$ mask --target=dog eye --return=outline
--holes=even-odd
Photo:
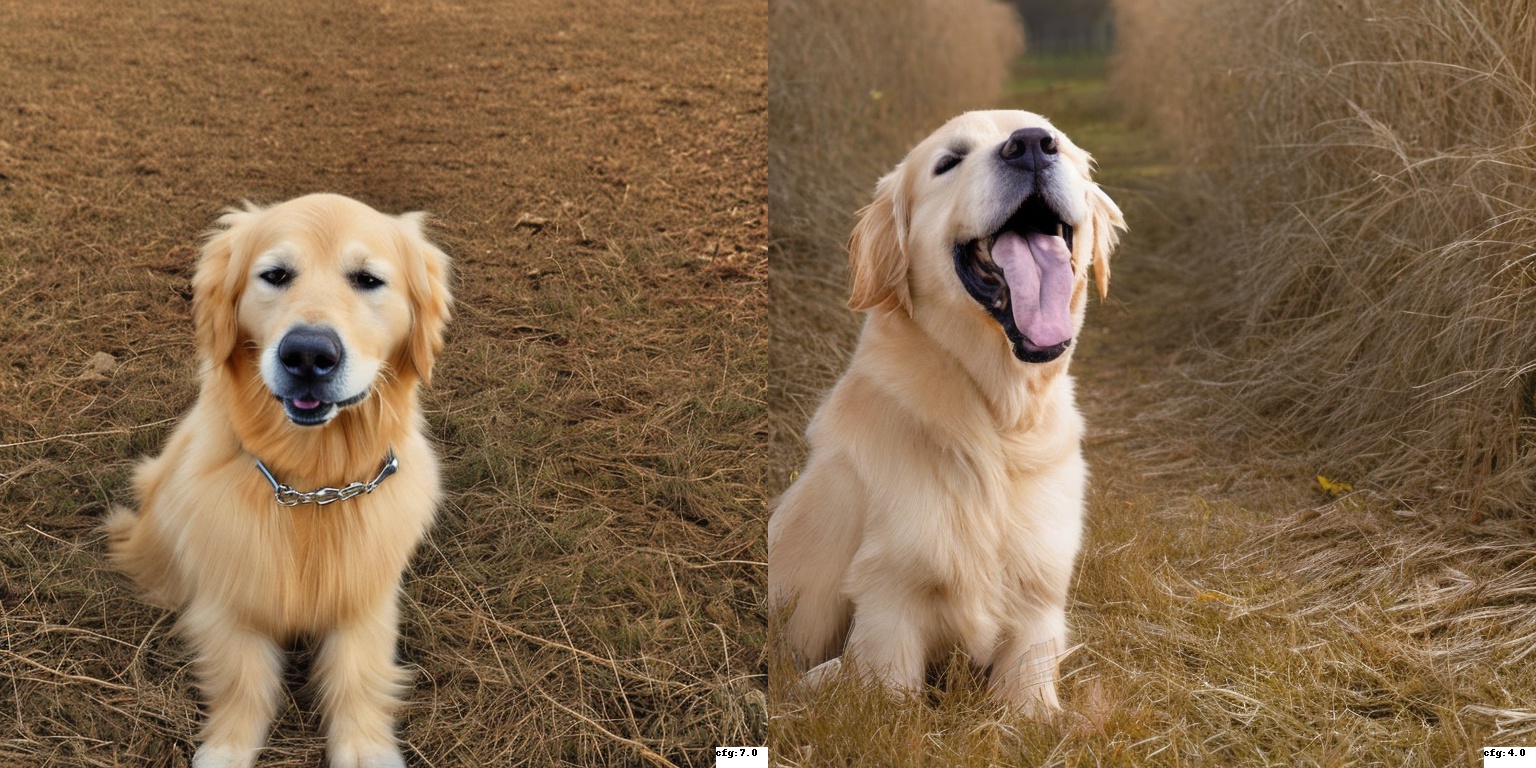
[[[272,267],[258,274],[263,281],[273,286],[282,286],[288,283],[292,278],[292,274],[286,269],[279,267]]]
[[[940,158],[934,169],[934,176],[942,175],[955,167],[963,160],[963,156],[959,156],[951,154],[947,154]]]
[[[352,285],[356,288],[362,290],[372,290],[380,287],[385,284],[383,280],[369,272],[360,270],[349,275]]]

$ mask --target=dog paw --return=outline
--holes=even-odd
[[[255,764],[256,750],[247,748],[240,748],[224,746],[211,746],[206,744],[199,747],[194,754],[192,761],[193,768],[249,768]]]
[[[405,762],[399,750],[392,746],[382,746],[335,750],[330,760],[330,768],[405,768]]]
[[[994,697],[1002,701],[1013,716],[1026,720],[1047,721],[1056,717],[1062,710],[1053,684],[1041,683],[1018,690],[994,690]]]
[[[807,671],[792,687],[791,696],[809,696],[837,679],[841,672],[842,662],[841,658],[833,658]]]
[[[398,752],[394,752],[390,754],[384,754],[367,757],[360,760],[357,765],[361,768],[405,768],[405,763],[402,755]]]
[[[838,657],[829,660],[818,665],[805,673],[800,682],[801,685],[811,687],[819,687],[828,683],[835,679],[841,670],[842,660]]]

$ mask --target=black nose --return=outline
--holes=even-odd
[[[288,373],[298,378],[316,380],[327,378],[336,370],[343,357],[343,348],[339,337],[333,329],[320,327],[300,327],[289,331],[280,342],[277,350],[279,362]]]
[[[1034,171],[1053,163],[1058,152],[1057,142],[1050,132],[1041,128],[1026,128],[1015,131],[1000,149],[1000,157],[1009,164],[1022,169]]]

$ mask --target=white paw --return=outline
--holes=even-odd
[[[405,768],[405,763],[402,754],[397,751],[393,751],[387,754],[380,754],[364,758],[359,761],[359,768]]]
[[[791,693],[797,695],[808,695],[834,681],[840,675],[842,663],[840,657],[835,657],[809,670],[793,686]]]
[[[343,748],[333,750],[330,762],[330,768],[406,768],[402,753],[392,745],[376,745],[359,748]]]
[[[256,749],[203,745],[194,752],[192,763],[193,768],[249,768],[254,765],[256,756]]]

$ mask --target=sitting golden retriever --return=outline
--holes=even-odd
[[[409,677],[394,663],[401,579],[408,560],[433,521],[440,494],[436,455],[424,434],[417,384],[428,380],[449,313],[448,258],[422,236],[422,213],[391,217],[341,195],[311,195],[266,208],[227,211],[203,248],[193,280],[195,337],[202,364],[200,395],[159,456],[141,463],[134,478],[139,512],[116,508],[106,523],[111,558],[160,604],[180,611],[178,630],[191,644],[208,714],[192,764],[197,768],[251,766],[264,742],[279,700],[284,642],[302,635],[319,640],[315,668],[331,766],[404,766],[394,735],[394,711]]]
[[[1090,157],[1042,117],[1019,110],[961,114],[920,143],[879,184],[850,239],[851,308],[869,313],[850,365],[806,430],[811,456],[798,480],[777,501],[769,521],[769,606],[788,611],[784,639],[801,669],[824,663],[808,681],[849,666],[902,692],[921,688],[927,666],[958,645],[988,674],[994,696],[1034,715],[1060,707],[1055,690],[1058,657],[1066,648],[1065,604],[1082,528],[1086,468],[1079,448],[1083,429],[1067,371],[1072,340],[1082,325],[1090,264],[1101,295],[1107,290],[1110,254],[1125,223],[1118,208],[1090,179]]]

